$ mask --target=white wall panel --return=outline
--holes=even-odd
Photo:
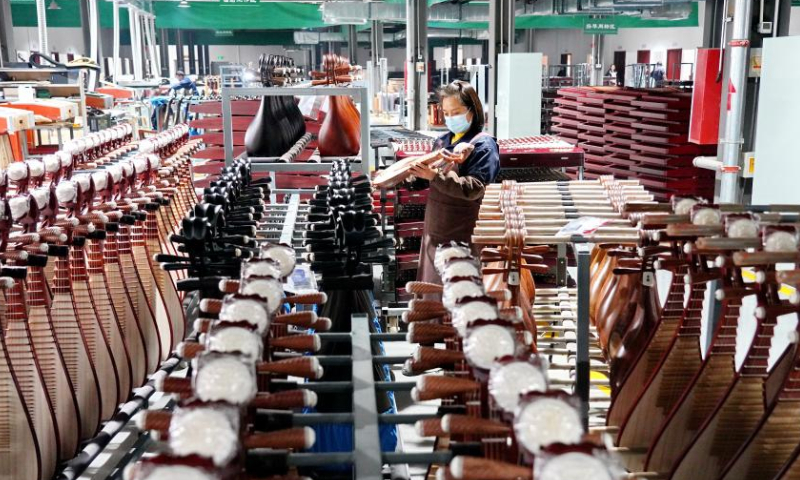
[[[758,106],[758,117],[755,148],[756,152],[756,167],[753,184],[753,195],[752,200],[754,204],[768,204],[772,203],[795,204],[800,203],[800,190],[797,185],[800,174],[800,151],[797,145],[797,138],[800,131],[800,57],[800,36],[765,39],[763,50],[761,82]]]
[[[497,119],[497,138],[505,139],[541,134],[541,88],[532,89],[530,85],[541,85],[542,77],[542,53],[510,53],[498,55],[498,86],[496,115]]]
[[[402,73],[404,69],[404,65],[406,56],[406,51],[405,47],[395,47],[391,48],[385,48],[384,54],[387,59],[388,72],[398,72]]]
[[[51,51],[67,54],[67,53],[85,55],[82,32],[80,28],[50,27],[48,30],[48,40]],[[38,33],[36,27],[13,27],[15,47],[18,51],[23,52],[38,51],[39,45]]]
[[[534,33],[534,51],[542,53],[548,60],[548,64],[552,65],[559,64],[561,54],[572,53],[573,63],[581,63],[586,62],[591,50],[591,36],[583,34],[582,30],[566,29],[537,29]]]
[[[603,65],[610,65],[613,61],[615,51],[634,52],[633,59],[626,58],[627,65],[636,61],[635,53],[640,50],[651,50],[651,64],[660,61],[665,62],[667,50],[673,49],[694,50],[702,45],[702,27],[648,28],[620,29],[618,34],[606,36],[603,55]],[[705,9],[701,4],[700,11]]]
[[[791,36],[800,35],[800,6],[796,7],[791,8],[790,20],[789,35]]]

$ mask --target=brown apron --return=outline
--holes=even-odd
[[[434,265],[434,258],[437,246],[452,241],[463,242],[471,244],[471,237],[477,221],[482,198],[474,200],[459,199],[444,194],[431,185],[426,206],[424,225],[424,232],[420,250],[419,266],[417,276],[418,281],[429,282],[439,284],[443,283]],[[478,134],[471,140],[472,142],[486,134]],[[479,253],[473,245],[473,254]]]

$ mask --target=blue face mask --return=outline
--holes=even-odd
[[[447,127],[452,133],[457,134],[465,133],[471,127],[471,123],[467,119],[467,114],[445,117],[445,122]]]

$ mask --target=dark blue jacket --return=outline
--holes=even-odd
[[[174,90],[183,90],[187,89],[191,90],[194,95],[199,94],[195,84],[192,80],[187,77],[182,78],[184,79],[174,83],[169,87]]]
[[[495,139],[487,134],[482,134],[476,139],[478,133],[469,132],[456,143],[472,142],[476,147],[468,159],[462,164],[458,166],[457,174],[461,177],[469,176],[476,178],[484,185],[494,182],[499,172],[500,167],[499,156],[499,147]],[[451,143],[453,136],[452,132],[448,132],[437,139],[434,145],[434,149],[445,148],[452,150],[455,145]]]

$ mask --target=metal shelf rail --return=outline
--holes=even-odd
[[[322,467],[334,464],[353,466],[352,478],[360,480],[383,480],[382,465],[418,464],[423,465],[448,463],[453,452],[443,451],[418,453],[382,452],[379,431],[379,424],[413,424],[420,420],[437,417],[437,414],[379,414],[377,407],[376,391],[410,391],[417,382],[383,381],[374,381],[374,364],[403,364],[409,357],[399,356],[372,355],[371,342],[396,341],[405,341],[406,333],[369,333],[370,318],[365,314],[354,314],[351,318],[351,332],[318,334],[323,343],[331,341],[351,341],[352,355],[316,356],[322,366],[352,364],[352,381],[318,381],[296,384],[297,387],[319,392],[353,392],[352,412],[313,414],[293,414],[293,427],[332,423],[351,424],[353,428],[353,450],[349,452],[319,453],[289,453],[270,450],[252,450],[248,454],[258,456],[284,456],[286,465],[296,467]]]
[[[370,137],[369,100],[367,87],[304,87],[300,88],[288,87],[228,88],[221,88],[223,124],[223,136],[226,165],[230,165],[234,159],[233,150],[232,101],[234,97],[287,96],[303,96],[307,95],[316,96],[353,96],[355,102],[361,105],[360,111],[361,149],[360,155],[351,159],[352,165],[360,167],[353,170],[367,175],[371,172],[370,157]],[[278,157],[252,157],[252,172],[330,172],[330,163],[328,157],[321,157],[322,163],[310,162],[299,162],[277,163]],[[274,188],[273,193],[306,193],[301,189],[286,189]]]

